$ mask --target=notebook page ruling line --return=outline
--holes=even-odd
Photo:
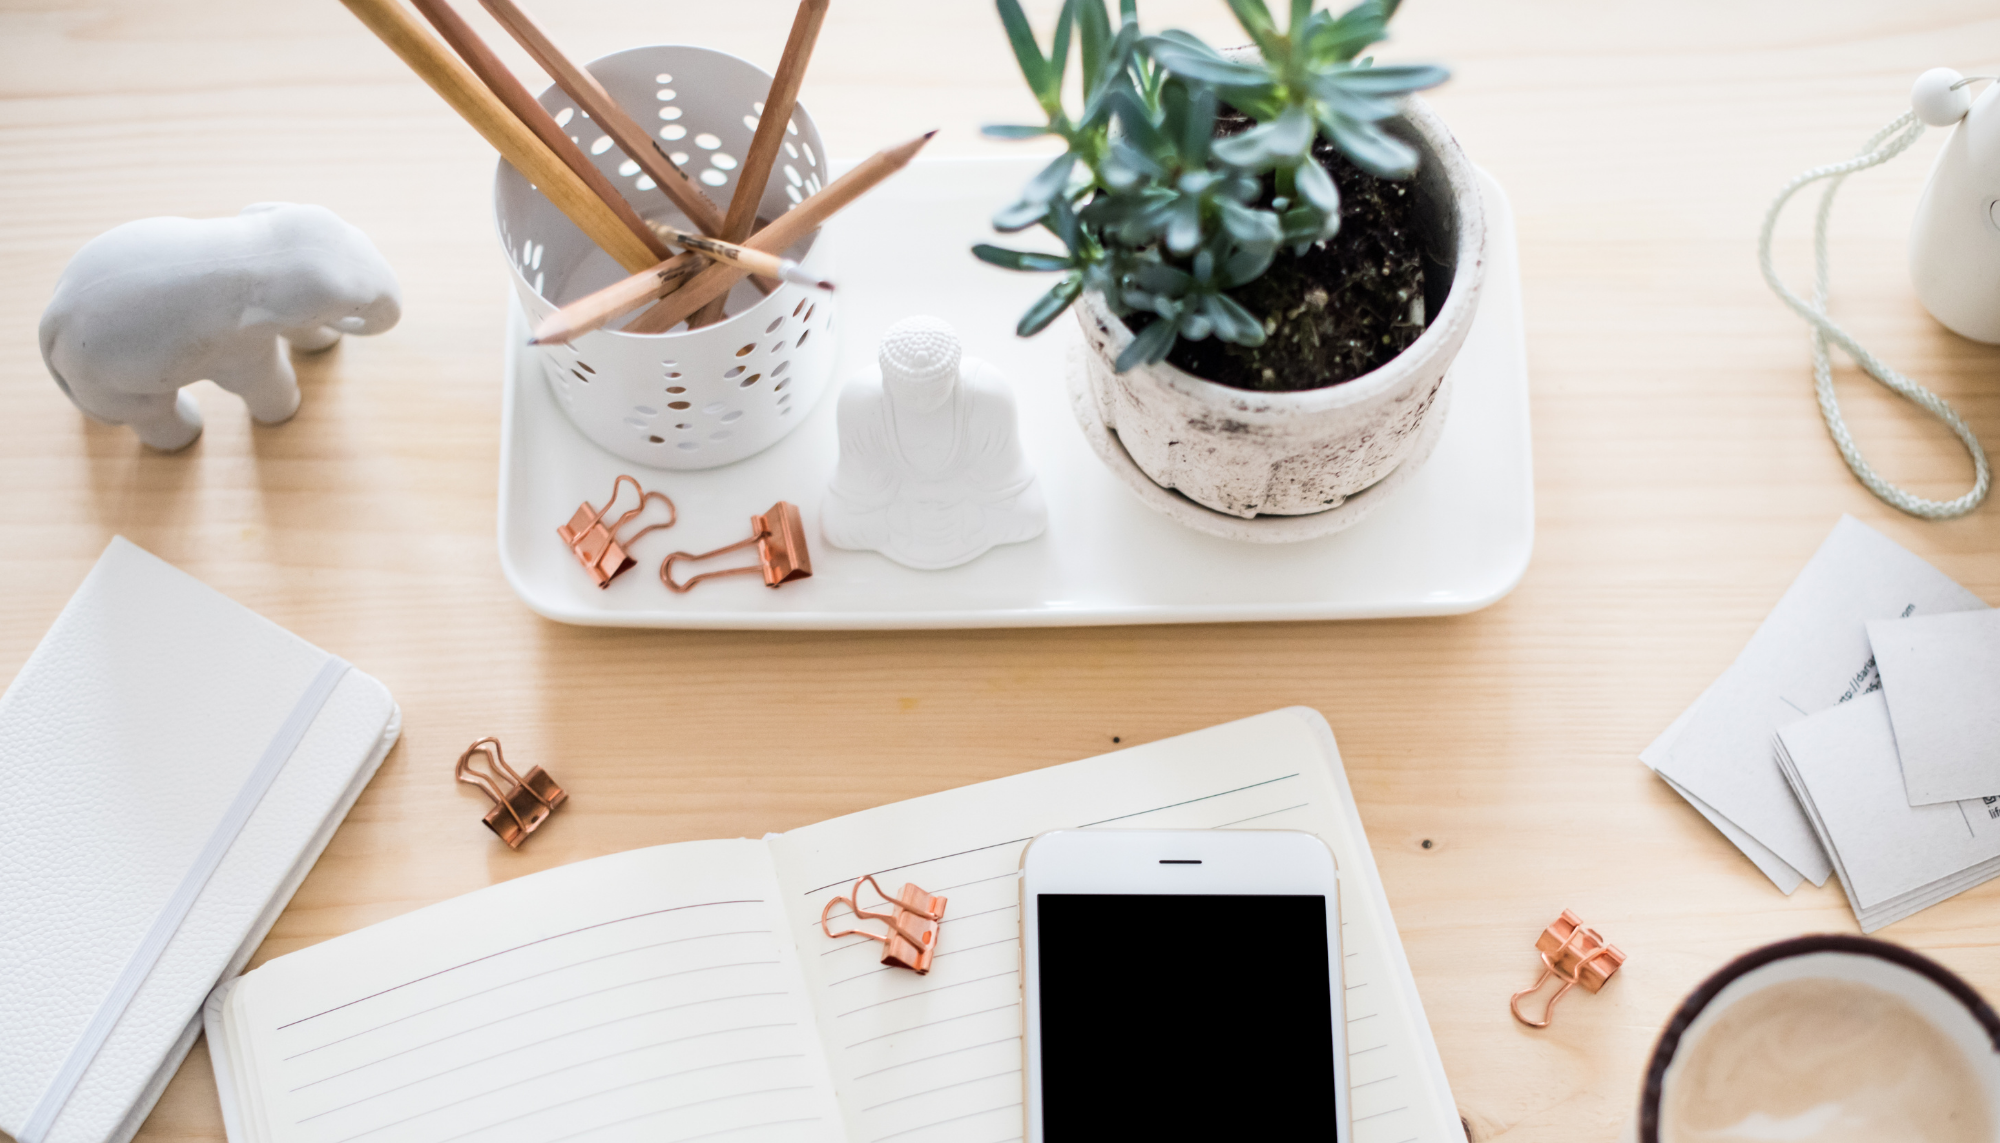
[[[238,1107],[264,1116],[258,1143],[438,1143],[474,1136],[495,1143],[615,1140],[634,1132],[662,1142],[726,1133],[743,1140],[840,1140],[840,1118],[762,843],[738,840],[654,847],[567,866],[458,898],[271,962],[243,978],[223,1003],[235,1076],[257,1087]]]
[[[1014,1139],[1022,1127],[1017,868],[1025,841],[1046,829],[1092,825],[1144,828],[1300,828],[1332,842],[1343,873],[1343,925],[1356,1143],[1462,1137],[1398,944],[1387,940],[1388,914],[1356,814],[1341,822],[1332,737],[1315,711],[1284,711],[1120,753],[869,811],[771,838],[808,982],[853,1139],[868,1143]],[[927,978],[880,967],[870,941],[830,941],[817,932],[819,907],[862,872],[882,873],[889,889],[908,879],[950,899],[934,970]]]

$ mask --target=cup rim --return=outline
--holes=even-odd
[[[760,322],[773,308],[771,301],[789,288],[796,293],[803,288],[783,282],[779,288],[750,306],[701,329],[679,329],[650,334],[636,333],[623,329],[601,328],[582,335],[598,342],[617,340],[651,347],[650,351],[666,350],[678,341],[730,341],[746,327],[741,322],[755,314]],[[674,41],[654,41],[617,48],[584,62],[583,70],[591,74],[598,65],[631,57],[654,57],[664,53],[687,53],[739,65],[769,80],[772,74],[744,56],[703,44]],[[528,285],[529,277],[507,254],[507,234],[501,204],[502,187],[511,175],[538,194],[542,193],[503,157],[496,157],[490,195],[490,213],[507,271],[518,291],[541,296]],[[807,104],[802,99],[794,105],[802,132],[809,132],[820,153],[819,170],[830,184],[832,163],[823,136]],[[798,260],[808,268],[826,272],[827,245],[821,241],[826,232],[823,224],[801,239],[808,247]],[[538,103],[555,94],[568,98],[552,80],[531,93]],[[538,319],[523,297],[523,307],[531,323]],[[551,298],[541,298],[553,309],[561,308]],[[723,330],[731,331],[726,339]]]
[[[1903,946],[1872,938],[1845,934],[1813,934],[1784,940],[1744,953],[1708,977],[1679,1005],[1664,1028],[1649,1060],[1640,1104],[1638,1130],[1640,1143],[1659,1143],[1659,1110],[1665,1073],[1675,1056],[1681,1038],[1713,999],[1730,984],[1754,970],[1777,961],[1808,954],[1830,952],[1876,957],[1921,975],[1955,998],[1984,1029],[1996,1053],[2000,1053],[2000,1015],[1959,976],[1935,961]]]

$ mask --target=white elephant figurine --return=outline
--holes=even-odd
[[[50,374],[78,408],[97,420],[131,426],[145,444],[167,452],[186,448],[203,429],[199,409],[181,387],[204,378],[241,397],[255,420],[271,425],[291,418],[301,402],[296,376],[278,338],[305,352],[330,348],[344,332],[375,335],[394,327],[400,316],[399,285],[389,265],[365,234],[322,206],[265,202],[247,206],[236,216],[216,219],[150,218],[121,225],[88,242],[66,266],[40,324],[40,346]]]

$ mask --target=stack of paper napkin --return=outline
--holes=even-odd
[[[1870,932],[2000,874],[2000,614],[1920,558],[1849,516],[1842,519],[1734,662],[1640,757],[1789,894],[1805,879],[1819,885],[1836,871],[1863,930]]]
[[[114,539],[0,701],[0,1033],[0,1128],[21,1143],[122,1143],[133,1135],[198,1034],[201,1003],[219,980],[239,973],[396,739],[401,720],[383,685],[121,539]]]

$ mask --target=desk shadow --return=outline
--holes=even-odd
[[[143,444],[129,426],[105,424],[77,411],[87,481],[88,508],[93,522],[156,552],[178,535],[199,513],[192,490],[199,485],[201,468],[209,449],[209,431],[178,453],[164,453]],[[209,407],[218,402],[204,399],[221,393],[205,381],[199,385],[210,393],[197,393],[206,420],[212,420]]]

